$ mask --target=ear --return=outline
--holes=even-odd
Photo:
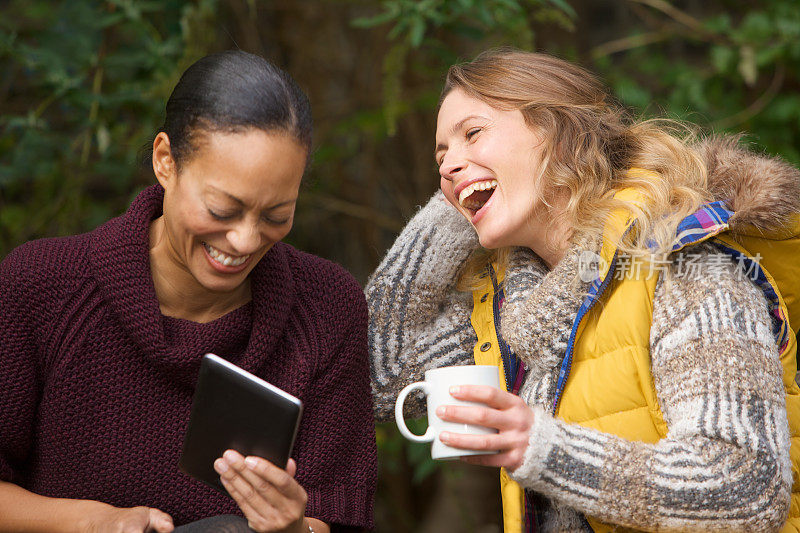
[[[152,163],[155,176],[163,188],[167,189],[170,184],[177,178],[177,166],[171,152],[169,137],[165,132],[160,132],[156,137],[153,143]]]

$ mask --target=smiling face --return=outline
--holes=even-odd
[[[291,228],[299,188],[306,162],[307,150],[289,135],[250,128],[240,133],[206,133],[191,158],[177,172],[171,158],[166,137],[154,149],[154,167],[158,178],[165,190],[160,242],[153,248],[166,257],[171,272],[189,272],[191,280],[206,290],[216,292],[231,292],[241,288],[249,273],[274,244],[284,238]]]
[[[539,185],[540,161],[543,141],[526,123],[520,111],[503,111],[468,95],[460,89],[454,89],[445,98],[438,113],[435,155],[441,177],[441,188],[446,197],[470,222],[475,228],[482,246],[491,249],[510,246],[524,246],[536,248],[541,241],[545,214]]]

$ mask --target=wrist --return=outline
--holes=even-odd
[[[294,524],[291,529],[285,531],[290,531],[293,533],[317,533],[310,524],[308,520],[304,517]]]
[[[75,525],[70,531],[77,533],[82,533],[88,531],[93,531],[97,530],[95,521],[98,516],[102,515],[104,511],[111,511],[115,506],[94,500],[64,500],[64,502],[69,504],[69,514],[64,517],[69,516],[68,523]]]

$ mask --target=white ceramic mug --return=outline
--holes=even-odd
[[[495,429],[461,423],[443,422],[436,414],[436,409],[441,405],[484,405],[479,403],[457,400],[450,395],[449,390],[454,385],[486,385],[499,388],[499,367],[488,365],[468,365],[466,366],[452,366],[433,369],[425,372],[425,380],[410,384],[401,391],[396,401],[395,412],[397,426],[404,437],[415,442],[432,442],[431,454],[433,459],[454,459],[462,456],[490,454],[498,452],[459,449],[448,446],[440,441],[439,434],[445,431],[464,434],[481,435],[496,433]],[[406,398],[413,390],[421,390],[427,397],[428,428],[423,435],[415,435],[408,429],[403,416],[403,406]]]

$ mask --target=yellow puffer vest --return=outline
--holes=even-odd
[[[502,284],[504,277],[504,272],[496,269],[494,281],[489,275],[483,277],[484,283],[473,291],[473,312],[471,318],[471,322],[478,339],[474,349],[475,365],[493,365],[498,366],[501,386],[508,390],[510,385],[506,382],[506,375],[496,329],[494,311],[495,286]],[[504,533],[522,533],[523,529],[522,524],[524,513],[524,493],[520,486],[509,477],[505,469],[501,469],[500,474]],[[493,270],[498,267],[495,263]]]
[[[613,243],[632,225],[628,212],[621,210],[612,214],[605,228],[598,279],[595,283],[595,298],[603,302],[594,306],[588,298],[578,315],[560,377],[560,394],[554,414],[567,422],[589,427],[634,441],[654,443],[665,437],[668,430],[658,403],[650,368],[649,337],[653,309],[652,305],[658,274],[627,269],[623,280],[613,280],[617,251]],[[781,330],[776,332],[784,372],[783,377],[790,430],[793,482],[789,518],[783,528],[783,532],[800,532],[800,389],[795,382],[797,345],[791,324],[800,324],[800,258],[796,256],[800,247],[800,217],[794,217],[790,228],[767,235],[754,231],[730,232],[725,215],[718,219],[701,218],[704,222],[702,230],[687,231],[676,251],[685,246],[712,239],[728,253],[747,264],[748,258],[755,258],[762,271],[762,290],[775,301],[773,311],[781,320]],[[522,490],[501,472],[505,529],[506,533],[522,531]],[[480,298],[492,285],[474,291],[473,324],[493,317]],[[496,334],[484,325],[476,330],[479,340],[475,349],[476,363],[481,356],[484,364],[488,364],[479,349],[487,342],[496,343]],[[588,517],[590,525],[596,532],[624,531]],[[632,190],[618,192],[618,197],[634,201],[638,199]],[[599,388],[596,383],[614,381],[614,389]]]

